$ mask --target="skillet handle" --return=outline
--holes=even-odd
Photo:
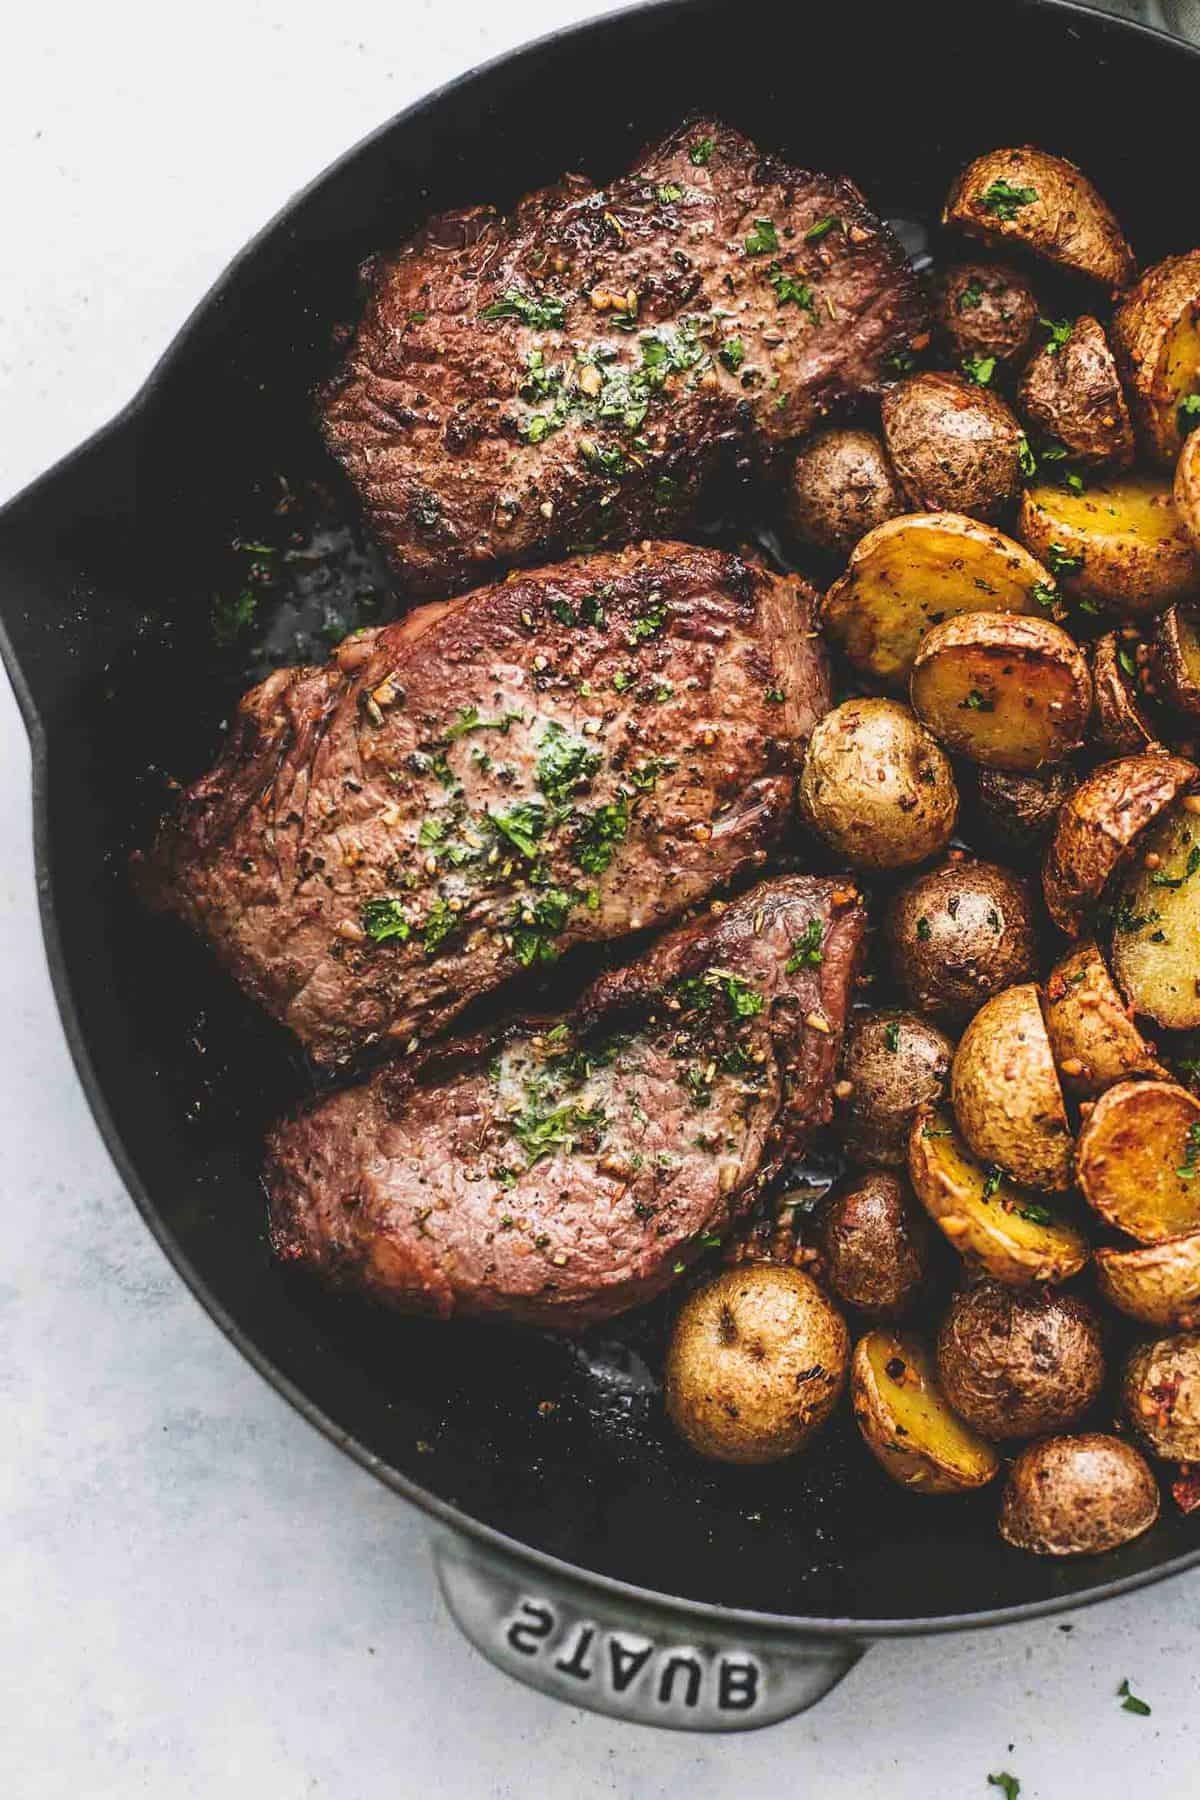
[[[471,1643],[493,1664],[516,1679],[556,1699],[629,1722],[700,1732],[742,1731],[776,1723],[814,1705],[854,1668],[866,1645],[842,1639],[802,1639],[766,1631],[731,1631],[728,1636],[670,1607],[614,1597],[570,1578],[527,1567],[500,1551],[438,1531],[431,1543],[437,1576],[450,1614]]]

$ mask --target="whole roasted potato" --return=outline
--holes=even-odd
[[[1086,777],[1060,806],[1043,868],[1046,905],[1055,924],[1068,935],[1079,935],[1090,911],[1098,904],[1108,882],[1140,834],[1176,798],[1200,779],[1200,769],[1179,757],[1151,753],[1103,764]]]
[[[1192,718],[1200,718],[1200,621],[1194,608],[1175,604],[1155,619],[1153,654],[1155,678],[1163,699],[1171,708]],[[1188,441],[1200,444],[1200,432]]]
[[[1194,1232],[1158,1243],[1129,1249],[1105,1248],[1096,1250],[1094,1259],[1098,1292],[1111,1306],[1142,1323],[1164,1330],[1195,1330],[1200,1324],[1200,1232]]]
[[[1094,939],[1083,940],[1055,965],[1042,988],[1043,1013],[1060,1080],[1069,1092],[1083,1098],[1092,1097],[1117,1082],[1136,1075],[1166,1075],[1152,1045],[1146,1040],[1114,985],[1103,957]]]
[[[953,833],[959,801],[952,768],[941,748],[907,708],[892,700],[868,698],[847,701],[826,715],[816,726],[807,748],[799,786],[799,805],[806,822],[833,848],[858,867],[880,869],[902,867],[923,861],[943,848]]]
[[[1195,593],[1200,579],[1196,550],[1175,507],[1170,482],[1155,474],[1131,473],[1095,478],[1080,492],[1041,481],[1023,491],[1018,534],[1033,553],[1049,565],[1068,596],[1123,614],[1153,614]]]
[[[1160,1508],[1159,1489],[1148,1463],[1131,1445],[1109,1434],[1086,1433],[1046,1439],[1024,1448],[1015,1461],[1002,1497],[999,1525],[1001,1536],[1015,1547],[1036,1554],[1058,1556],[1103,1554],[1139,1537],[1157,1521]]]
[[[997,395],[959,375],[927,370],[895,384],[883,394],[881,413],[887,451],[900,482],[914,507],[922,511],[952,511],[989,521],[998,518],[1017,493],[1023,437],[1015,416]]]
[[[1200,553],[1200,429],[1200,411],[1198,411],[1186,437],[1177,463],[1173,487],[1173,496],[1176,509],[1195,548]]]
[[[824,1282],[839,1301],[880,1317],[897,1318],[910,1308],[925,1286],[929,1264],[930,1231],[927,1218],[915,1203],[906,1181],[892,1173],[879,1170],[858,1175],[828,1196],[816,1218],[816,1240]]]
[[[1108,1224],[1147,1245],[1200,1230],[1200,1100],[1176,1083],[1154,1079],[1122,1081],[1102,1092],[1083,1122],[1078,1145],[1077,1180],[1086,1200]]]
[[[951,1072],[951,1098],[959,1129],[973,1153],[1025,1186],[1063,1192],[1072,1184],[1072,1138],[1035,984],[1029,982],[1009,987],[986,1002],[974,1016],[960,1039]]]
[[[955,1415],[938,1389],[932,1361],[924,1345],[912,1334],[878,1326],[856,1344],[851,1367],[851,1395],[855,1418],[867,1447],[890,1476],[911,1491],[934,1494],[967,1492],[987,1484],[999,1470],[996,1450]]]
[[[1163,1459],[1191,1463],[1200,1462],[1200,1333],[1189,1332],[1163,1337],[1135,1348],[1129,1357],[1122,1376],[1121,1405],[1130,1424],[1153,1454]]]
[[[1008,265],[971,262],[951,266],[940,275],[934,285],[934,316],[937,332],[957,364],[969,359],[984,360],[991,358],[1001,365],[1018,365],[1029,351],[1040,310],[1036,295],[1025,276]]]
[[[980,841],[1013,858],[1023,860],[1039,854],[1053,831],[1059,808],[1077,784],[1078,777],[1068,765],[1025,773],[978,768],[975,778],[975,811],[981,836]]]
[[[1113,912],[1112,960],[1117,981],[1133,1008],[1167,1029],[1182,1030],[1200,1026],[1200,798],[1188,795],[1176,801],[1146,828],[1119,878]]]
[[[948,749],[981,765],[1025,773],[1060,761],[1083,743],[1092,707],[1092,685],[1086,660],[1072,638],[1051,620],[1008,613],[977,612],[956,615],[931,629],[918,647],[910,683],[910,701],[919,718]]]
[[[1107,289],[1124,288],[1135,272],[1134,257],[1115,217],[1092,184],[1073,163],[1032,146],[991,150],[973,161],[955,181],[944,208],[943,222],[993,246],[1026,250],[1067,271],[1088,276]]]
[[[1137,755],[1159,744],[1159,732],[1148,713],[1136,680],[1136,663],[1125,642],[1114,632],[1107,632],[1093,643],[1091,654],[1091,669],[1094,700],[1091,741],[1095,746],[1113,756]]]
[[[867,430],[833,427],[817,434],[800,448],[793,463],[786,494],[786,518],[801,540],[846,557],[857,542],[872,529],[909,508],[880,440]]]
[[[849,1352],[848,1332],[841,1315],[813,1279],[796,1269],[763,1262],[729,1268],[687,1298],[679,1312],[667,1352],[664,1393],[667,1412],[678,1431],[700,1455],[727,1462],[749,1464],[772,1462],[799,1451],[827,1420],[845,1384]]]
[[[1091,1408],[1100,1391],[1105,1374],[1100,1321],[1077,1296],[1042,1289],[1034,1292],[986,1279],[954,1295],[937,1339],[936,1356],[940,1387],[955,1412],[981,1434],[995,1441],[1036,1436],[1072,1426]]]
[[[1113,343],[1132,404],[1136,427],[1144,451],[1166,469],[1174,468],[1186,435],[1200,419],[1188,403],[1200,388],[1200,249],[1167,258],[1146,271],[1117,308],[1112,321]]]
[[[966,1021],[986,999],[1017,982],[1030,979],[1037,971],[1037,938],[1029,887],[1023,880],[994,864],[956,856],[912,880],[895,895],[888,912],[885,929],[892,971],[904,995],[917,1010],[955,1022]]]
[[[1034,428],[1063,447],[1076,462],[1085,465],[1132,466],[1135,453],[1133,429],[1114,358],[1101,324],[1086,314],[1075,321],[1065,341],[1056,332],[1027,365],[1018,387],[1017,404],[1022,417]]]
[[[910,1011],[889,1010],[855,1015],[848,1028],[841,1066],[842,1080],[837,1091],[836,1119],[843,1146],[854,1161],[869,1167],[900,1168],[906,1162],[908,1134],[918,1108],[937,1103],[947,1085],[953,1052],[951,1041],[932,1024]]]

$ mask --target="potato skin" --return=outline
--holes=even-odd
[[[1036,974],[1038,963],[1037,934],[1028,883],[995,864],[956,857],[915,878],[896,894],[888,911],[885,929],[892,971],[903,993],[917,1011],[935,1015],[953,1023],[964,1022],[991,996]]]
[[[1100,1320],[1074,1295],[1045,1291],[1031,1292],[986,1279],[954,1295],[937,1339],[936,1356],[940,1385],[954,1411],[983,1436],[998,1441],[1042,1435],[1072,1426],[1091,1408],[1100,1392],[1105,1373]]]
[[[1159,744],[1158,732],[1144,708],[1132,679],[1126,675],[1120,660],[1123,647],[1115,632],[1108,632],[1092,644],[1091,669],[1094,704],[1091,737],[1093,743],[1113,756],[1140,754]]]
[[[1021,377],[1017,397],[1018,412],[1032,427],[1062,444],[1077,462],[1090,466],[1110,465],[1119,469],[1132,466],[1135,455],[1133,427],[1112,351],[1099,321],[1085,314],[1076,320],[1066,343],[1056,346],[1053,339],[1032,358]]]
[[[807,749],[799,786],[801,816],[826,842],[858,867],[878,869],[903,867],[920,862],[942,850],[952,834],[958,811],[958,795],[951,764],[938,744],[905,706],[888,699],[861,699],[844,702],[816,725]]]
[[[1080,495],[1045,481],[1025,488],[1022,497],[1018,531],[1023,542],[1038,556],[1060,567],[1060,587],[1071,597],[1124,614],[1151,615],[1194,593],[1200,576],[1195,549],[1175,509],[1170,484],[1160,476],[1135,472],[1094,480]]]
[[[998,1472],[999,1461],[994,1448],[956,1417],[938,1390],[932,1357],[914,1334],[877,1327],[856,1344],[851,1366],[851,1394],[854,1417],[867,1447],[889,1476],[910,1491],[932,1494],[964,1493],[984,1485]],[[898,1430],[897,1405],[908,1405],[908,1424]]]
[[[1131,402],[1136,430],[1143,452],[1165,469],[1174,469],[1183,441],[1178,412],[1180,401],[1200,385],[1200,249],[1169,257],[1147,269],[1114,312],[1111,329],[1112,342]]]
[[[909,509],[907,501],[878,436],[862,429],[834,428],[818,433],[800,448],[794,460],[788,482],[785,506],[787,521],[799,539],[845,557],[868,531]]]
[[[1142,1535],[1157,1521],[1160,1509],[1159,1491],[1152,1470],[1136,1449],[1123,1440],[1108,1434],[1086,1433],[1045,1439],[1024,1448],[1014,1463],[1002,1497],[999,1521],[1000,1535],[1017,1549],[1048,1556],[1103,1554]]]
[[[997,395],[959,375],[928,370],[896,383],[883,394],[881,414],[887,451],[903,489],[917,511],[950,510],[986,521],[996,521],[1015,496],[1020,478],[1021,429],[1013,413]]]
[[[1152,1245],[1126,1249],[1100,1248],[1094,1254],[1097,1288],[1101,1298],[1128,1316],[1160,1330],[1195,1330],[1200,1324],[1200,1232],[1193,1232]]]
[[[1036,985],[1030,982],[1009,987],[986,1002],[971,1020],[958,1044],[951,1076],[951,1099],[960,1131],[974,1155],[1004,1171],[1021,1185],[1054,1191],[1065,1191],[1072,1183],[1072,1142],[1061,1090],[1041,1012]]]
[[[836,1104],[836,1121],[845,1151],[856,1163],[869,1167],[901,1168],[906,1162],[908,1134],[915,1114],[922,1106],[935,1104],[947,1087],[953,1052],[952,1043],[938,1028],[912,1011],[892,1010],[855,1015],[849,1024],[841,1067],[842,1078],[852,1086],[849,1096]]]
[[[1121,1383],[1121,1406],[1132,1428],[1156,1457],[1188,1463],[1200,1462],[1200,1333],[1188,1332],[1159,1338],[1135,1348],[1126,1362]]]
[[[1091,1098],[1117,1082],[1135,1075],[1165,1076],[1166,1072],[1134,1021],[1130,1009],[1121,998],[1095,940],[1086,939],[1055,965],[1042,988],[1043,1013],[1060,1080],[1067,1091],[1081,1098]]]
[[[1005,366],[1019,364],[1029,351],[1040,310],[1036,295],[1024,274],[1008,265],[969,261],[946,269],[934,283],[934,317],[936,330],[956,363],[970,357],[993,357]]]
[[[1139,833],[1200,776],[1200,770],[1185,759],[1161,754],[1145,754],[1103,764],[1084,779],[1060,807],[1044,863],[1043,880],[1046,903],[1054,923],[1068,935],[1079,935],[1090,910],[1099,902],[1105,886]]]
[[[838,1301],[880,1318],[897,1318],[909,1310],[924,1288],[928,1275],[931,1235],[928,1220],[915,1201],[906,1181],[891,1172],[876,1170],[859,1175],[826,1198],[815,1224],[822,1279]]]
[[[1081,1127],[1077,1156],[1077,1179],[1086,1201],[1106,1222],[1144,1244],[1155,1243],[1200,1229],[1200,1100],[1173,1081],[1125,1080],[1103,1091]],[[1187,1173],[1195,1166],[1198,1175]]]
[[[664,1396],[667,1412],[678,1431],[699,1454],[719,1461],[746,1464],[770,1463],[800,1451],[829,1417],[846,1382],[850,1344],[842,1316],[812,1278],[798,1270],[764,1262],[728,1268],[686,1299],[677,1317],[666,1358]]]
[[[1063,269],[1091,277],[1107,290],[1126,287],[1136,271],[1133,256],[1115,216],[1083,173],[1067,160],[1029,145],[991,150],[968,165],[953,185],[943,212],[943,224],[957,228],[993,247],[1025,248]],[[997,182],[1011,189],[1033,189],[1033,199],[1013,207],[1009,218],[988,198]]]
[[[1200,552],[1200,429],[1193,428],[1184,441],[1177,463],[1173,486],[1173,496],[1176,508],[1186,531],[1196,549]]]
[[[949,750],[982,765],[1014,772],[1029,772],[1048,763],[1058,763],[1083,743],[1092,707],[1092,684],[1085,657],[1067,633],[1049,620],[1013,614],[982,612],[956,615],[930,630],[918,647],[910,683],[910,701],[919,718]]]
[[[1156,618],[1153,645],[1154,675],[1163,699],[1174,710],[1194,719],[1200,718],[1200,624],[1192,608],[1174,604]],[[1200,442],[1200,432],[1188,441]]]
[[[1059,808],[1079,783],[1075,770],[1065,765],[1024,774],[980,768],[976,772],[975,809],[985,842],[1015,858],[1024,860],[1040,853],[1054,828]]]

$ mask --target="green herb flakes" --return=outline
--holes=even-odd
[[[689,150],[689,159],[693,166],[700,167],[706,166],[709,162],[715,149],[715,139],[711,137],[705,137],[692,144]]]
[[[563,327],[566,319],[567,301],[549,296],[530,296],[515,288],[508,288],[501,298],[483,309],[480,315],[484,320],[518,319],[523,323],[536,329],[551,329]]]
[[[759,218],[754,221],[753,230],[745,237],[744,244],[746,253],[751,256],[767,255],[777,251],[779,247],[778,233],[771,219]]]
[[[981,196],[981,205],[1000,220],[1011,222],[1020,210],[1036,201],[1038,196],[1035,188],[1027,186],[1016,186],[1002,179],[991,183]]]
[[[402,911],[400,899],[394,897],[371,898],[363,903],[361,910],[361,924],[368,935],[376,943],[391,941],[405,942],[411,935],[411,924]]]
[[[1128,1679],[1123,1679],[1117,1691],[1118,1696],[1122,1701],[1122,1710],[1141,1716],[1150,1716],[1152,1712],[1151,1706],[1132,1692]]]

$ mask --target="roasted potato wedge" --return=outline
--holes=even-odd
[[[892,699],[870,698],[846,701],[819,721],[808,744],[799,786],[800,814],[817,834],[856,866],[875,869],[903,867],[925,860],[943,848],[951,836],[957,815],[958,795],[951,766],[943,750],[907,708]]]
[[[908,510],[908,504],[878,436],[862,429],[836,428],[820,432],[801,447],[794,460],[787,488],[785,511],[789,525],[800,539],[833,553],[848,557],[855,544],[873,528]]]
[[[1163,467],[1173,470],[1191,423],[1200,423],[1200,418],[1180,409],[1200,388],[1200,249],[1167,258],[1146,271],[1125,297],[1114,314],[1110,335],[1126,385],[1143,450]]]
[[[943,222],[991,246],[1026,250],[1067,271],[1090,277],[1108,291],[1126,287],[1136,271],[1133,255],[1114,214],[1085,175],[1071,162],[1032,146],[991,150],[970,163],[953,185],[943,212]]]
[[[1094,1252],[1097,1292],[1114,1308],[1144,1324],[1164,1330],[1194,1330],[1200,1323],[1200,1231],[1156,1243],[1131,1249],[1103,1248]]]
[[[1091,654],[1091,670],[1094,701],[1091,742],[1113,756],[1136,755],[1159,745],[1158,731],[1143,705],[1136,683],[1136,664],[1125,642],[1114,632],[1107,632],[1093,643]]]
[[[1170,483],[1160,475],[1135,473],[1093,480],[1081,494],[1044,481],[1025,488],[1022,498],[1019,528],[1020,539],[1055,572],[1066,595],[1124,614],[1152,614],[1195,592],[1200,584],[1200,564],[1174,504]]]
[[[1034,557],[1008,537],[974,519],[954,513],[907,514],[874,529],[856,545],[847,570],[827,591],[821,616],[828,632],[856,668],[896,688],[906,683],[923,632],[951,614],[984,610],[1035,614],[1055,593],[1052,577]]]
[[[1074,769],[1065,765],[1022,774],[977,767],[975,778],[975,810],[979,827],[985,834],[982,841],[1013,858],[1025,859],[1039,854],[1053,830],[1060,807],[1079,782]]]
[[[1077,1424],[1096,1402],[1105,1374],[1100,1320],[1078,1296],[1043,1289],[1035,1294],[985,1279],[957,1292],[952,1298],[936,1342],[936,1363],[941,1390],[957,1415],[992,1442],[1039,1436]]]
[[[1167,1070],[1158,1062],[1154,1048],[1139,1030],[1116,987],[1096,942],[1087,938],[1056,964],[1042,988],[1043,1014],[1060,1080],[1068,1091],[1081,1098],[1093,1097],[1116,1082],[1138,1075],[1166,1076]]]
[[[1135,1010],[1168,1029],[1181,1030],[1200,1025],[1200,802],[1188,795],[1163,812],[1144,832],[1119,884],[1113,915],[1112,958],[1116,979]]]
[[[882,1318],[897,1318],[910,1309],[926,1285],[929,1269],[930,1226],[923,1210],[915,1203],[906,1180],[897,1174],[877,1170],[858,1175],[828,1196],[817,1215],[815,1237],[820,1259],[818,1274],[838,1301]]]
[[[1060,761],[1083,743],[1092,707],[1092,685],[1084,655],[1066,632],[1048,620],[1008,613],[978,612],[953,616],[929,631],[918,646],[910,683],[911,704],[920,719],[950,751],[984,766],[1020,772]]]
[[[1190,1463],[1200,1462],[1200,1334],[1190,1332],[1163,1337],[1135,1348],[1126,1364],[1121,1385],[1121,1404],[1129,1423],[1154,1455],[1169,1460]]]
[[[1035,975],[1038,967],[1037,934],[1028,883],[997,865],[964,857],[953,857],[913,879],[896,894],[888,911],[885,929],[892,971],[901,990],[918,1011],[939,1015],[952,1022],[965,1022],[992,994]]]
[[[1068,935],[1078,935],[1090,910],[1099,902],[1107,883],[1138,836],[1172,801],[1200,778],[1200,769],[1181,758],[1149,753],[1104,764],[1086,777],[1060,807],[1044,864],[1044,893],[1051,919]]]
[[[968,1150],[947,1107],[918,1116],[911,1130],[909,1146],[909,1171],[913,1188],[926,1211],[970,1267],[1008,1285],[1019,1287],[1067,1281],[1085,1265],[1090,1251],[1086,1239],[1073,1225],[1056,1217],[1039,1196],[1020,1189],[997,1171],[986,1168]]]
[[[1109,465],[1121,469],[1131,467],[1135,454],[1133,427],[1114,358],[1101,324],[1086,314],[1075,321],[1065,342],[1056,335],[1029,361],[1018,386],[1017,405],[1022,417],[1034,428],[1063,447],[1074,461],[1087,466]]]
[[[951,511],[988,521],[997,519],[1011,503],[1018,489],[1023,436],[1018,421],[1004,401],[985,387],[956,374],[933,370],[920,372],[891,386],[882,397],[881,415],[887,451],[901,485],[914,507],[924,512]]]
[[[1177,464],[1173,486],[1173,493],[1176,509],[1195,548],[1200,552],[1200,428],[1200,417],[1185,439]]]
[[[901,1168],[906,1164],[910,1126],[919,1107],[935,1104],[946,1090],[953,1053],[952,1043],[936,1026],[912,1012],[893,1009],[854,1015],[849,1023],[841,1065],[842,1080],[835,1091],[837,1124],[841,1141],[851,1159],[868,1167]]]
[[[987,1001],[967,1026],[957,1048],[951,1074],[951,1099],[960,1132],[977,1158],[1002,1170],[1020,1185],[1053,1191],[1066,1190],[1072,1183],[1072,1141],[1062,1094],[1035,984],[1028,982],[1012,986]]]
[[[993,358],[1004,366],[1020,364],[1030,349],[1040,309],[1034,290],[1022,272],[1002,264],[970,262],[949,267],[936,281],[934,291],[934,319],[938,334],[956,364],[968,359]]]
[[[1152,1244],[1200,1230],[1200,1101],[1180,1085],[1161,1080],[1120,1081],[1100,1095],[1081,1127],[1077,1156],[1077,1178],[1086,1200],[1106,1222],[1143,1244]]]
[[[1157,1521],[1160,1509],[1159,1488],[1149,1464],[1131,1444],[1109,1434],[1086,1433],[1045,1439],[1025,1447],[1015,1461],[1003,1493],[999,1521],[1000,1535],[1014,1547],[1036,1554],[1054,1556],[1103,1554],[1139,1537]]]
[[[998,1471],[1000,1461],[993,1447],[955,1416],[937,1387],[931,1356],[919,1340],[910,1334],[877,1327],[858,1342],[851,1362],[851,1395],[854,1414],[865,1443],[887,1473],[900,1484],[917,1492],[940,1494],[965,1492],[984,1486]]]
[[[1175,710],[1192,718],[1200,718],[1200,617],[1190,608],[1171,606],[1156,619],[1154,641],[1154,673],[1163,700]],[[1193,441],[1200,442],[1200,432]]]

